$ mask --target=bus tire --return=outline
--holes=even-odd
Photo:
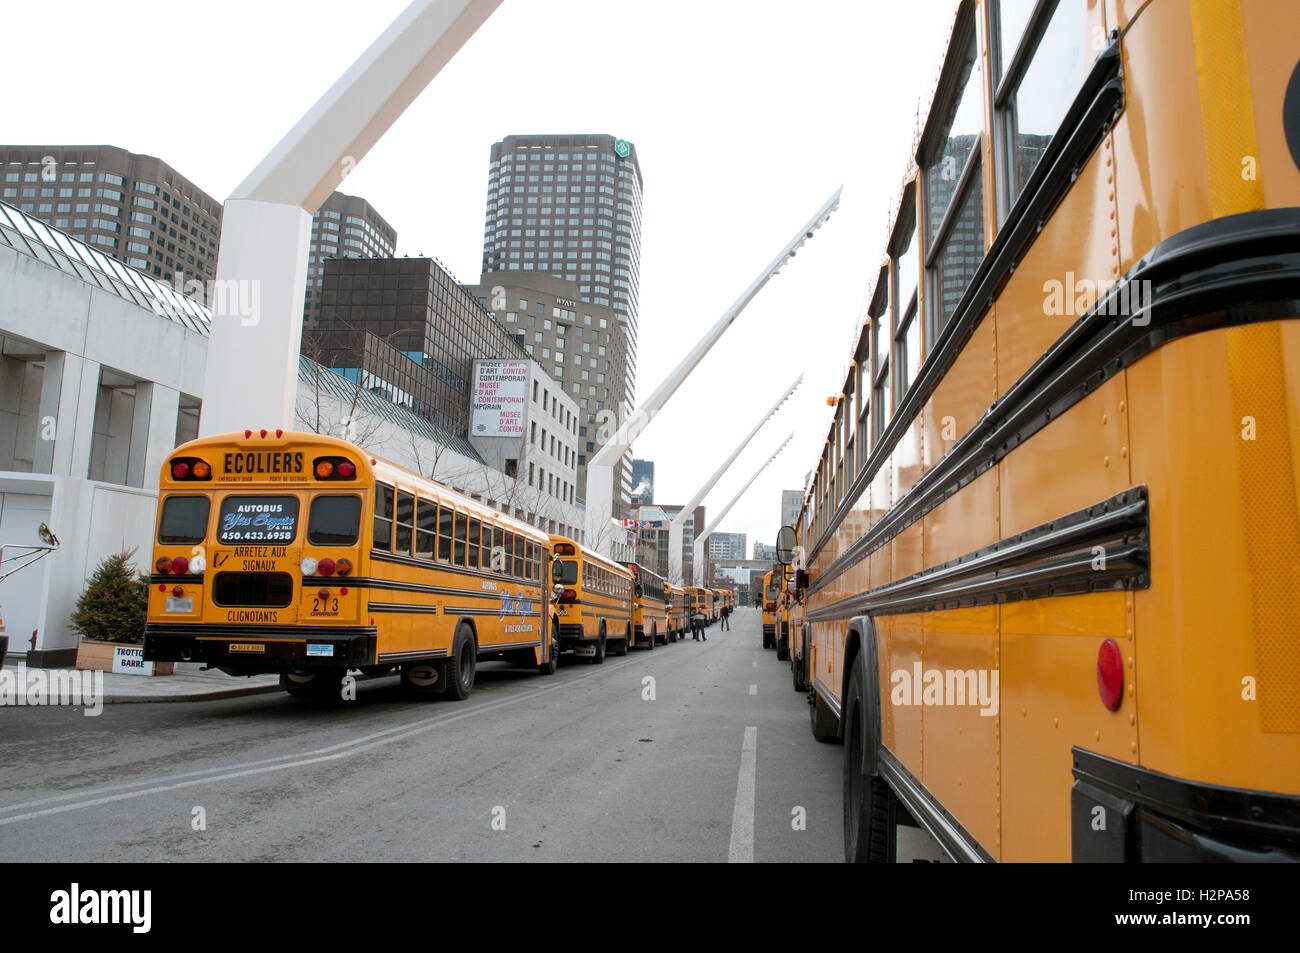
[[[630,628],[625,631],[624,637],[618,641],[617,646],[613,653],[616,656],[627,656],[632,639],[632,633]]]
[[[652,651],[654,650],[658,638],[657,631],[657,624],[652,626],[652,631],[647,642],[647,650]]]
[[[591,658],[592,664],[598,665],[602,664],[605,659],[606,649],[606,630],[602,622],[597,642],[595,654]]]
[[[843,788],[843,823],[846,862],[892,862],[895,852],[895,827],[892,821],[891,799],[893,795],[887,783],[878,775],[868,770],[869,746],[873,744],[865,686],[866,677],[863,668],[863,657],[860,653],[854,663],[845,704],[844,731],[845,754]]]
[[[798,658],[792,656],[791,661],[791,665],[793,688],[794,692],[801,692],[803,688],[800,677],[800,667]]]
[[[457,700],[466,700],[471,693],[474,685],[477,657],[477,650],[474,636],[468,625],[462,623],[457,629],[453,642],[451,656],[444,664],[444,673],[447,695]]]
[[[784,631],[776,638],[775,645],[778,661],[788,661],[790,657],[789,644],[788,624],[783,623],[781,627]]]
[[[553,619],[551,629],[551,637],[549,649],[549,661],[540,663],[538,667],[539,674],[546,675],[554,675],[558,668],[558,661],[560,653],[560,633],[558,621]]]
[[[840,739],[838,727],[835,717],[814,687],[809,697],[810,725],[813,736],[816,740],[826,743],[838,743]]]

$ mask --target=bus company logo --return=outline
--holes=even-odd
[[[920,661],[914,663],[912,669],[897,669],[891,675],[891,703],[896,706],[962,707],[979,707],[981,717],[997,716],[999,708],[999,671],[993,670],[922,669]]]
[[[501,594],[501,609],[499,618],[503,619],[508,615],[530,615],[533,610],[533,602],[521,593],[516,597],[503,590]]]
[[[1146,279],[1131,281],[1127,279],[1076,279],[1075,272],[1067,272],[1064,282],[1051,278],[1043,284],[1044,299],[1043,313],[1048,316],[1082,316],[1096,309],[1096,314],[1131,317],[1133,326],[1142,327],[1150,323],[1150,309],[1153,298],[1152,282]]]
[[[104,702],[102,671],[29,669],[24,672],[0,668],[0,706],[82,706],[86,717],[96,717],[102,713]]]
[[[69,890],[58,890],[51,894],[50,923],[57,925],[130,925],[135,934],[148,934],[151,929],[152,892],[148,890],[82,890],[78,883],[72,883]]]

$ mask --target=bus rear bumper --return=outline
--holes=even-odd
[[[215,624],[170,624],[148,623],[145,628],[144,659],[150,661],[196,662],[248,674],[278,672],[314,667],[357,668],[376,664],[377,631],[375,627],[293,627],[291,638],[286,638],[286,627],[235,626]]]
[[[1300,796],[1228,787],[1181,779],[1076,748],[1072,750],[1074,763],[1071,799],[1072,860],[1077,862],[1300,862]]]

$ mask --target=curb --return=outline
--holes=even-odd
[[[263,694],[277,693],[283,691],[278,684],[276,685],[262,685],[185,694],[153,695],[104,695],[103,704],[161,703],[178,702],[189,702],[226,699]]]

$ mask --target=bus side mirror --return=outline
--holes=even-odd
[[[796,530],[791,526],[784,526],[779,530],[776,542],[777,564],[783,567],[791,566],[794,558],[794,553],[798,543]]]

